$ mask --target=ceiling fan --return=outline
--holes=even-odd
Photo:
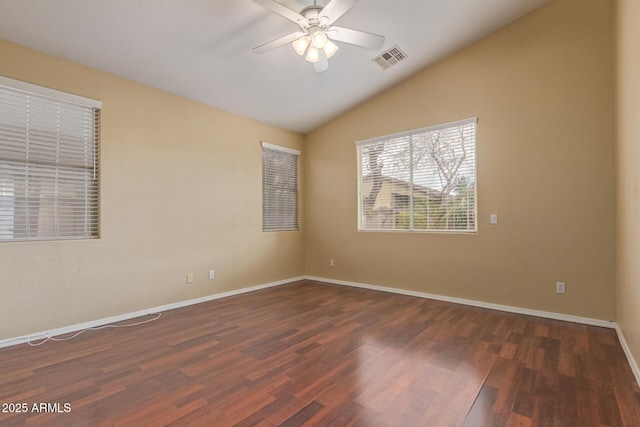
[[[359,1],[357,0],[332,0],[325,6],[319,6],[315,0],[313,4],[302,9],[299,13],[294,11],[274,0],[253,0],[258,4],[297,24],[300,30],[253,48],[253,52],[261,54],[292,42],[293,48],[300,57],[306,54],[305,59],[314,64],[316,73],[325,72],[328,68],[328,61],[337,51],[338,47],[332,40],[346,43],[374,50],[381,48],[385,40],[384,36],[332,25]]]

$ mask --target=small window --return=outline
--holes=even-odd
[[[299,151],[262,142],[263,208],[263,231],[290,231],[299,229],[298,212],[298,163]]]
[[[357,142],[359,182],[359,229],[372,231],[476,232],[476,148],[475,139],[477,118],[465,120]]]
[[[98,238],[98,166],[99,110],[102,104],[96,101],[22,82],[0,76],[0,241],[82,239]]]

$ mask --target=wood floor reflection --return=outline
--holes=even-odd
[[[0,413],[0,426],[296,426],[307,425],[330,426],[640,426],[640,392],[614,330],[524,316],[411,297],[309,281],[304,281],[165,312],[157,321],[129,328],[91,331],[67,342],[49,342],[37,348],[21,345],[0,350],[0,401],[7,411]],[[33,412],[33,403],[69,404],[71,411]],[[8,403],[28,405],[27,413],[10,412]]]

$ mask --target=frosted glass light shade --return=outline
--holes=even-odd
[[[292,43],[292,45],[297,54],[301,56],[304,55],[305,52],[310,43],[310,40],[308,36],[305,36],[301,38],[296,40]]]
[[[339,47],[329,40],[327,40],[323,48],[325,54],[328,59],[332,57],[337,51]]]
[[[319,53],[318,49],[313,46],[310,46],[308,51],[307,54],[306,59],[308,62],[315,63],[319,61]]]
[[[314,32],[311,37],[311,43],[314,47],[318,49],[322,49],[325,45],[327,42],[327,37],[324,31],[319,30]]]

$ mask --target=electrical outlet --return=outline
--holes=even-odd
[[[556,293],[561,294],[565,294],[565,283],[563,282],[556,282]]]
[[[208,279],[211,280],[213,280],[215,276],[215,274],[214,270],[210,270],[208,275]]]
[[[496,214],[490,214],[490,224],[498,224],[498,215]]]
[[[193,283],[193,273],[188,273],[187,276],[186,280],[187,284],[189,284]]]
[[[330,259],[330,267],[335,267],[335,264],[334,259]]]

